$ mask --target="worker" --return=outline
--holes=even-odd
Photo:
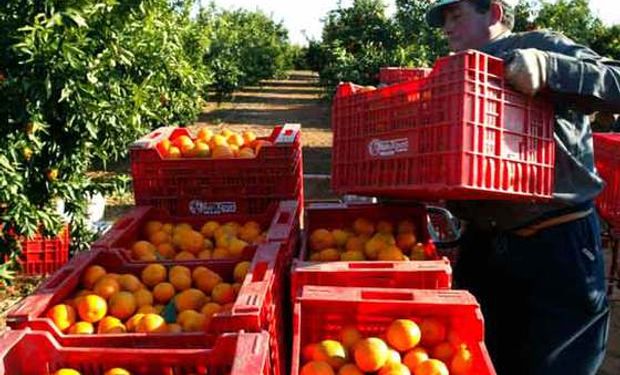
[[[556,150],[554,191],[552,200],[544,203],[507,201],[448,201],[450,209],[466,223],[459,259],[454,270],[454,282],[457,287],[468,289],[478,298],[485,320],[486,342],[498,375],[581,375],[596,374],[605,354],[610,313],[606,293],[603,256],[598,221],[593,201],[605,185],[594,167],[592,137],[588,114],[598,111],[616,112],[620,107],[620,63],[600,56],[589,48],[575,43],[561,34],[544,30],[512,33],[517,0],[439,0],[430,5],[426,15],[427,22],[433,27],[441,27],[451,50],[455,52],[472,49],[505,59],[505,80],[517,90],[527,95],[545,97],[553,103],[555,114],[553,127]]]

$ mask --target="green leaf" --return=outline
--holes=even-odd
[[[169,302],[164,308],[160,314],[163,317],[167,324],[176,323],[177,318],[177,314],[175,302],[175,298],[172,298]]]

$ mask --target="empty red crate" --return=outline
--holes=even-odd
[[[24,275],[38,275],[51,274],[67,263],[69,254],[70,238],[70,231],[68,226],[65,226],[57,236],[45,236],[39,233],[30,238],[23,236],[19,236],[17,240],[19,241],[21,248],[21,254],[17,260],[21,267]]]
[[[181,215],[196,214],[260,213],[272,202],[287,199],[299,199],[302,195],[302,182],[303,170],[301,144],[301,132],[299,124],[288,124],[283,126],[276,126],[269,137],[260,139],[271,141],[272,145],[262,147],[255,158],[247,159],[238,158],[232,159],[189,158],[175,159],[163,158],[156,147],[161,140],[187,135],[193,138],[188,129],[167,127],[158,129],[134,143],[130,149],[134,193],[136,204],[157,206]]]
[[[267,375],[271,373],[268,350],[267,334],[263,332],[257,333],[239,333],[222,335],[211,345],[205,344],[203,348],[189,349],[184,348],[166,349],[139,349],[128,347],[103,348],[99,347],[63,347],[47,332],[24,330],[6,332],[0,339],[0,375],[48,375],[61,368],[70,368],[78,370],[82,375],[99,375],[111,368],[118,367],[123,368],[135,375],[183,375],[187,374],[206,375],[241,375],[256,374]]]
[[[423,78],[427,76],[431,73],[432,69],[428,68],[418,68],[396,67],[381,67],[379,74],[379,79],[380,83],[389,85],[416,79]]]
[[[314,286],[306,286],[295,305],[293,323],[293,351],[291,375],[298,375],[303,364],[302,351],[305,346],[326,339],[340,340],[339,335],[341,329],[347,326],[354,326],[360,331],[363,337],[383,337],[390,323],[397,319],[410,319],[418,322],[425,318],[435,318],[444,322],[449,330],[467,346],[473,355],[473,366],[470,373],[478,375],[495,375],[494,370],[484,342],[484,328],[482,314],[474,297],[466,291],[440,290],[324,287]]]
[[[503,61],[476,51],[467,51],[437,60],[430,76],[374,90],[363,89],[347,83],[339,86],[332,106],[332,127],[334,134],[332,168],[332,188],[339,193],[381,196],[423,200],[452,199],[480,199],[543,200],[552,198],[554,170],[553,109],[547,102],[520,94],[508,88],[503,77],[504,72]]]
[[[236,222],[242,225],[249,221],[256,221],[267,235],[266,242],[283,242],[285,250],[281,255],[283,262],[290,262],[297,243],[299,226],[298,213],[299,202],[295,200],[272,202],[266,210],[260,213],[252,214],[205,215],[195,216],[176,216],[163,209],[152,207],[136,207],[119,219],[109,231],[93,244],[93,248],[117,249],[125,257],[127,262],[136,263],[146,263],[132,259],[130,250],[135,241],[145,240],[143,230],[146,223],[153,220],[165,223],[186,223],[191,224],[194,230],[200,231],[202,226],[209,221],[215,221],[221,224],[229,222]],[[249,260],[253,255],[257,246],[253,245],[245,249],[242,258]],[[184,261],[174,260],[175,264],[191,263],[195,261]]]
[[[348,228],[357,218],[366,218],[376,223],[382,219],[395,224],[406,219],[414,223],[419,242],[426,244],[426,248],[433,256],[434,246],[430,239],[427,228],[427,214],[424,206],[416,204],[401,204],[316,204],[308,206],[305,212],[306,218],[299,257],[293,261],[291,276],[291,294],[293,301],[304,285],[342,286],[371,287],[377,285],[398,288],[450,288],[452,271],[448,260],[436,258],[426,261],[352,261],[314,262],[309,260],[308,237],[314,230],[321,228],[331,230]]]
[[[594,152],[596,167],[600,175],[606,183],[604,190],[597,199],[596,203],[602,217],[610,223],[614,227],[620,228],[620,134],[600,133],[594,133]]]

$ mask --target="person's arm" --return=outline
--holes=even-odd
[[[598,111],[617,112],[620,108],[620,62],[602,57],[590,49],[574,43],[569,39],[557,34],[548,34],[537,48],[519,49],[514,51],[512,58],[508,60],[506,71],[508,80],[519,90],[529,94],[534,94],[540,90],[547,92],[552,98],[567,103],[587,112]]]

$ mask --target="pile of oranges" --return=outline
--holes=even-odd
[[[240,257],[246,247],[266,242],[266,233],[262,232],[260,225],[254,221],[249,221],[243,224],[232,222],[221,224],[216,221],[208,221],[198,230],[194,229],[189,223],[172,224],[153,220],[147,222],[143,228],[143,233],[145,240],[138,241],[133,244],[131,250],[131,258],[140,261],[155,261],[159,259],[173,259],[179,261],[201,259],[217,259],[236,258]]]
[[[107,370],[102,374],[105,375],[131,375],[131,373],[125,369],[121,368],[112,368]],[[80,375],[82,374],[78,371],[74,369],[66,368],[62,368],[51,374],[54,375]]]
[[[241,287],[243,281],[250,268],[250,262],[239,262],[234,269],[234,280],[230,282],[224,281],[220,275],[202,266],[192,269],[182,266],[175,266],[168,268],[160,264],[151,264],[144,268],[140,275],[108,273],[103,267],[96,265],[88,266],[81,278],[81,288],[72,297],[50,308],[46,314],[60,331],[69,334],[117,334],[130,332],[145,333],[171,333],[190,332],[207,330],[211,320],[216,313],[225,311],[231,308]],[[167,322],[162,315],[165,309],[171,310],[176,318],[173,322]]]
[[[345,327],[340,331],[338,340],[330,339],[306,345],[302,352],[304,364],[299,375],[361,375],[365,374],[388,375],[467,375],[471,373],[473,364],[473,357],[471,352],[454,331],[449,330],[446,324],[437,318],[420,319],[399,319],[392,321],[382,337],[363,337],[358,329],[351,326]]]
[[[245,131],[240,134],[227,129],[223,129],[217,134],[207,128],[201,128],[198,133],[197,137],[194,139],[187,135],[181,135],[171,139],[165,139],[159,142],[156,147],[162,157],[174,159],[179,158],[204,158],[221,159],[244,158],[254,158],[259,152],[262,147],[273,145],[269,141],[257,139],[256,133],[249,131]]]
[[[392,261],[417,260],[427,260],[434,259],[434,254],[428,254],[425,246],[417,240],[415,224],[409,220],[400,221],[397,225],[384,220],[375,223],[365,218],[357,218],[353,223],[351,228],[330,230],[322,228],[314,230],[310,236],[308,244],[310,251],[309,260],[322,262],[329,261],[358,261],[369,260]]]

